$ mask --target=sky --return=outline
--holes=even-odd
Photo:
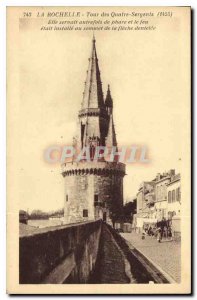
[[[124,179],[124,197],[125,201],[135,196],[142,181],[152,180],[158,172],[163,172],[173,168],[180,172],[183,159],[182,155],[184,146],[181,133],[185,119],[181,116],[185,105],[185,96],[184,65],[182,59],[183,40],[180,32],[181,24],[177,19],[167,24],[161,24],[158,30],[154,31],[132,32],[128,31],[120,32],[95,32],[97,53],[98,56],[104,95],[106,95],[107,85],[110,84],[112,97],[114,102],[114,120],[118,146],[133,145],[146,146],[148,150],[147,155],[150,161],[146,164],[134,163],[126,166],[126,175]],[[18,131],[18,143],[20,166],[18,183],[20,208],[29,210],[40,209],[47,211],[63,208],[64,192],[64,180],[61,174],[61,168],[59,164],[50,164],[43,160],[44,152],[51,145],[70,145],[76,132],[77,116],[81,104],[86,73],[91,48],[92,32],[76,32],[64,31],[48,32],[40,31],[38,21],[33,19],[27,22],[20,22],[20,95]]]

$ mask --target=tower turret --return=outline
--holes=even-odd
[[[96,41],[94,36],[92,42],[91,57],[89,58],[89,62],[83,95],[83,101],[82,99],[81,109],[79,113],[80,134],[81,148],[85,146],[92,145],[97,146],[101,145],[104,146],[105,142],[105,137],[107,133],[107,122],[108,120],[104,100],[103,96],[102,85],[97,55],[96,48]]]
[[[108,115],[112,114],[113,110],[113,101],[111,96],[110,87],[108,84],[108,88],[106,97],[105,101],[105,105]]]
[[[117,144],[115,131],[113,119],[113,115],[111,114],[110,113],[109,125],[108,132],[106,138],[106,145],[108,148],[112,148],[114,146],[118,147],[117,146]]]
[[[111,95],[110,87],[108,84],[107,96],[106,94],[105,104],[106,108],[109,118],[108,129],[105,143],[108,148],[115,146],[117,147],[117,143],[115,129],[113,119],[113,101]]]
[[[69,162],[62,164],[62,174],[65,179],[65,198],[64,215],[66,223],[70,223],[87,220],[101,219],[108,221],[121,213],[123,202],[123,180],[125,173],[125,165],[117,160],[109,161],[104,157],[99,158],[98,160],[94,159],[95,150],[97,146],[117,147],[117,143],[113,118],[113,103],[109,85],[108,88],[106,98],[104,103],[101,79],[96,49],[96,42],[93,36],[91,52],[87,73],[81,108],[78,115],[78,133],[72,144],[80,151],[85,147],[89,147],[90,153],[90,160],[83,159],[79,161],[74,158]]]
[[[85,84],[81,109],[96,108],[100,108],[100,109],[104,108],[104,104],[102,88],[102,84],[100,74],[96,49],[96,42],[95,37],[93,37],[92,44],[91,55],[89,59],[89,63]]]

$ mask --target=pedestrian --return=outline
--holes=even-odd
[[[159,227],[157,230],[157,241],[160,243],[162,239],[162,229]]]
[[[146,235],[144,228],[142,228],[142,239],[145,239],[145,233]]]
[[[148,233],[149,236],[151,231],[151,226],[149,226],[148,229],[147,233]]]
[[[168,228],[168,236],[172,242],[172,231],[170,225]]]

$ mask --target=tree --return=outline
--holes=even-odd
[[[133,217],[133,216],[136,212],[136,199],[132,200],[134,201],[129,202],[124,205],[123,210],[124,222],[127,222],[132,223]]]

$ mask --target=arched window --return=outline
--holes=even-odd
[[[177,187],[176,192],[176,201],[179,201],[179,189]]]
[[[179,186],[178,189],[178,201],[181,201],[181,191]]]
[[[84,124],[83,125],[81,121],[81,138],[82,148],[83,146],[83,142],[85,129],[85,125]]]
[[[94,206],[98,206],[99,205],[99,201],[98,196],[96,193],[94,196]]]
[[[157,190],[157,197],[159,200],[160,196],[160,187],[158,185]]]
[[[163,186],[161,184],[160,189],[160,198],[163,198]]]
[[[171,203],[171,191],[169,191],[168,194],[168,203]]]
[[[176,201],[175,200],[175,190],[173,190],[172,193],[172,202]]]
[[[94,145],[90,145],[90,156],[91,160],[93,160],[95,153],[95,146]]]

